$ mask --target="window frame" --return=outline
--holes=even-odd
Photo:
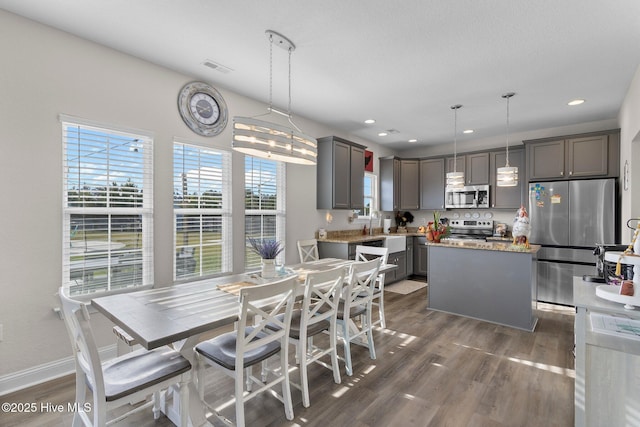
[[[366,187],[367,189],[366,181],[368,177],[371,181],[371,197],[369,198],[365,195],[363,198],[363,204],[364,208],[358,211],[358,218],[364,220],[371,220],[371,212],[377,212],[379,204],[378,185],[378,177],[376,174],[369,172],[365,172],[363,180],[363,193],[366,193]],[[371,199],[371,205],[368,214],[365,214],[367,209],[366,208],[368,199]]]
[[[286,240],[285,226],[286,222],[286,163],[253,156],[245,155],[244,164],[244,168],[245,182],[244,186],[245,198],[245,206],[244,210],[245,220],[244,259],[244,267],[245,271],[254,271],[260,268],[260,264],[252,264],[248,262],[247,255],[251,250],[246,233],[247,227],[247,217],[259,215],[266,216],[275,216],[275,239],[283,244]],[[268,162],[273,164],[275,168],[275,173],[276,209],[247,209],[246,198],[246,191],[249,189],[247,163],[248,159],[254,162]],[[276,263],[280,264],[284,263],[286,247],[276,258]],[[264,238],[264,229],[261,229],[260,238]]]
[[[173,215],[173,248],[175,255],[173,269],[173,277],[175,281],[186,281],[208,277],[214,277],[232,273],[233,267],[232,215],[232,187],[231,183],[232,169],[232,156],[229,151],[208,147],[175,137],[173,144],[173,190],[174,194]],[[176,160],[176,150],[178,146],[187,147],[198,151],[199,167],[205,167],[211,163],[200,161],[202,154],[208,152],[221,156],[220,163],[221,170],[220,174],[221,202],[222,206],[218,208],[201,207],[199,198],[198,207],[183,208],[176,205],[175,196],[177,173],[176,165],[180,159]],[[183,250],[184,246],[177,242],[178,215],[205,215],[220,216],[221,234],[220,238],[221,248],[221,264],[220,271],[203,273],[202,267],[203,261],[203,248],[210,245],[203,244],[204,222],[199,222],[199,232],[198,253],[197,264],[200,268],[198,274],[178,277],[179,250]],[[192,180],[199,189],[202,184],[199,173],[197,178],[193,178]],[[180,175],[184,174],[185,163]]]
[[[153,260],[153,134],[145,131],[106,124],[76,117],[60,114],[59,119],[61,130],[63,176],[62,189],[62,280],[63,286],[69,288],[74,297],[82,300],[104,295],[143,289],[151,287],[154,279]],[[69,136],[68,130],[73,128],[86,132],[84,143],[76,149],[92,149],[87,136],[92,133],[103,134],[105,138],[105,149],[108,153],[116,149],[107,142],[116,139],[129,140],[129,151],[137,153],[142,152],[142,156],[132,156],[119,164],[111,161],[110,154],[103,170],[109,178],[105,179],[104,192],[104,202],[111,205],[115,201],[111,189],[117,177],[125,178],[124,165],[131,168],[137,163],[141,167],[124,182],[134,184],[141,181],[140,197],[143,206],[73,206],[70,200],[71,186],[76,184],[71,176],[73,169],[78,170],[78,190],[87,184],[80,184],[83,170],[94,170],[96,156],[88,162],[89,155],[83,154],[83,160],[73,163],[69,157],[69,147],[76,139]],[[105,217],[107,226],[106,231],[107,239],[98,241],[107,247],[94,255],[101,256],[97,271],[106,270],[107,282],[102,290],[99,284],[85,285],[85,278],[93,277],[89,260],[90,255],[86,249],[80,254],[73,250],[73,236],[78,229],[72,231],[73,215],[82,215],[84,226],[82,230],[84,237],[89,229],[84,221],[87,216],[96,218]],[[139,234],[136,239],[140,247],[136,246],[130,250],[121,248],[119,243],[115,240],[117,226],[122,227],[122,222],[112,220],[120,216],[128,217],[139,216],[139,221],[134,219],[132,223],[124,222],[125,226],[139,224]],[[134,282],[127,284],[114,282],[118,270],[126,269],[120,261],[123,253],[131,257],[127,260],[130,269],[134,270]],[[82,261],[82,280],[72,279],[72,264],[77,261]],[[96,174],[88,175],[90,182]],[[79,290],[74,290],[73,286],[81,286]],[[96,192],[101,186],[91,188]],[[137,267],[141,269],[139,278]],[[120,190],[124,186],[120,182]]]

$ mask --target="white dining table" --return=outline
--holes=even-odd
[[[200,336],[204,333],[237,322],[239,313],[239,296],[219,288],[232,284],[265,284],[295,274],[302,279],[309,272],[326,270],[340,266],[349,267],[354,261],[331,258],[325,258],[315,261],[289,266],[281,270],[275,278],[264,279],[257,273],[249,273],[206,279],[146,290],[118,294],[94,298],[91,305],[135,339],[137,343],[149,350],[169,344],[193,363],[194,359],[193,347],[201,340]],[[161,405],[164,413],[178,426],[179,418],[177,397],[180,395],[174,390],[165,394]],[[197,399],[190,399],[191,416],[195,411],[199,411]],[[385,264],[380,268],[381,273],[397,268],[395,264]],[[189,387],[189,394],[198,393],[192,381]],[[266,300],[265,305],[271,302]]]

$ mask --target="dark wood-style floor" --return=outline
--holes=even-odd
[[[343,371],[342,384],[335,384],[330,371],[317,365],[310,368],[311,408],[302,407],[300,392],[293,388],[295,420],[286,421],[282,404],[269,395],[257,397],[246,405],[247,426],[405,426],[572,426],[574,422],[573,390],[574,386],[573,331],[574,312],[572,308],[540,304],[537,312],[539,320],[535,333],[531,333],[475,320],[428,310],[426,300],[427,290],[423,289],[408,295],[385,293],[387,329],[378,329],[374,335],[378,359],[371,360],[366,348],[353,346],[354,375],[348,378]],[[74,377],[68,377],[3,397],[2,402],[65,404],[74,400]],[[72,413],[39,413],[33,414],[0,414],[0,426],[52,426],[71,425]],[[233,382],[229,377],[213,375],[206,393],[208,398],[225,398],[233,394]],[[121,421],[120,426],[171,426],[171,422],[163,416],[155,421],[149,411]],[[234,418],[232,406],[226,415]]]

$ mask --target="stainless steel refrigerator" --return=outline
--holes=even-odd
[[[531,227],[530,243],[543,245],[537,256],[537,284],[539,301],[573,305],[572,276],[596,275],[596,258],[593,253],[596,244],[609,244],[618,243],[619,228],[617,222],[617,192],[615,179],[538,182],[529,183],[529,212]]]

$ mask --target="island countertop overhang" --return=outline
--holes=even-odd
[[[492,241],[488,242],[476,241],[449,241],[445,240],[439,243],[426,241],[426,245],[431,246],[448,247],[453,248],[477,250],[483,250],[530,254],[535,254],[540,250],[541,246],[539,245],[532,245],[528,248],[520,245],[514,245],[510,243]]]

